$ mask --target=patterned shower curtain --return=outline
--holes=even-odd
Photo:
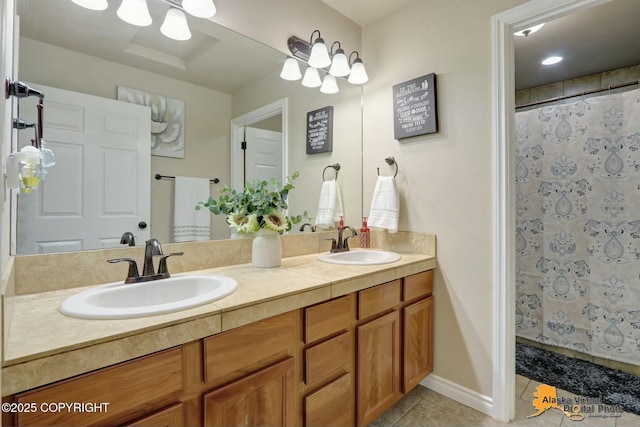
[[[575,350],[592,355],[633,364],[640,365],[640,89],[621,93],[604,95],[573,103],[540,108],[516,113],[516,288],[517,292],[516,311],[517,335],[531,340]]]

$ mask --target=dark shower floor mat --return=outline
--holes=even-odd
[[[553,352],[525,345],[520,343],[516,343],[516,373],[539,382],[582,396],[596,398],[600,397],[603,404],[610,405],[619,405],[629,412],[640,415],[640,377],[632,374],[594,364],[590,362],[572,358]]]

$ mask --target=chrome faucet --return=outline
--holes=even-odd
[[[300,232],[303,232],[307,226],[310,228],[311,232],[315,232],[316,231],[316,227],[313,225],[309,223],[305,223],[301,225],[299,229]]]
[[[163,255],[163,251],[160,243],[157,239],[153,238],[146,241],[144,257],[143,271],[142,276],[153,276],[154,274],[153,256],[159,256]]]
[[[164,254],[160,243],[157,239],[153,238],[146,241],[143,265],[143,272],[140,277],[136,261],[131,258],[120,258],[106,260],[110,263],[129,262],[129,268],[127,276],[124,283],[136,283],[168,278],[170,277],[166,260],[168,257],[185,254],[183,252],[179,252]],[[157,272],[154,271],[153,256],[161,256]]]
[[[325,240],[332,240],[332,246],[330,252],[335,253],[349,251],[348,240],[353,237],[357,236],[357,232],[353,227],[349,226],[345,226],[339,229],[338,234],[338,240],[331,238]],[[347,236],[347,237],[343,239],[343,233],[345,229],[349,229],[351,232],[351,236]]]

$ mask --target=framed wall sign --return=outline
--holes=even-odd
[[[333,117],[333,106],[328,106],[307,113],[306,154],[313,154],[332,151]]]
[[[394,128],[394,135],[395,139],[401,139],[438,132],[436,97],[436,76],[434,72],[393,86]]]

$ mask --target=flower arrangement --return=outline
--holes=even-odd
[[[284,215],[284,211],[288,208],[287,199],[290,190],[295,188],[292,182],[299,176],[299,172],[295,172],[291,177],[287,177],[287,183],[283,186],[273,178],[270,183],[264,180],[257,179],[246,183],[244,191],[241,192],[226,186],[221,191],[221,195],[217,200],[211,197],[205,202],[199,202],[195,210],[199,210],[204,206],[213,214],[225,214],[229,227],[242,234],[252,234],[264,229],[271,230],[280,234],[290,230],[293,224],[301,222],[303,218],[307,216],[307,211],[303,215],[291,216]]]

